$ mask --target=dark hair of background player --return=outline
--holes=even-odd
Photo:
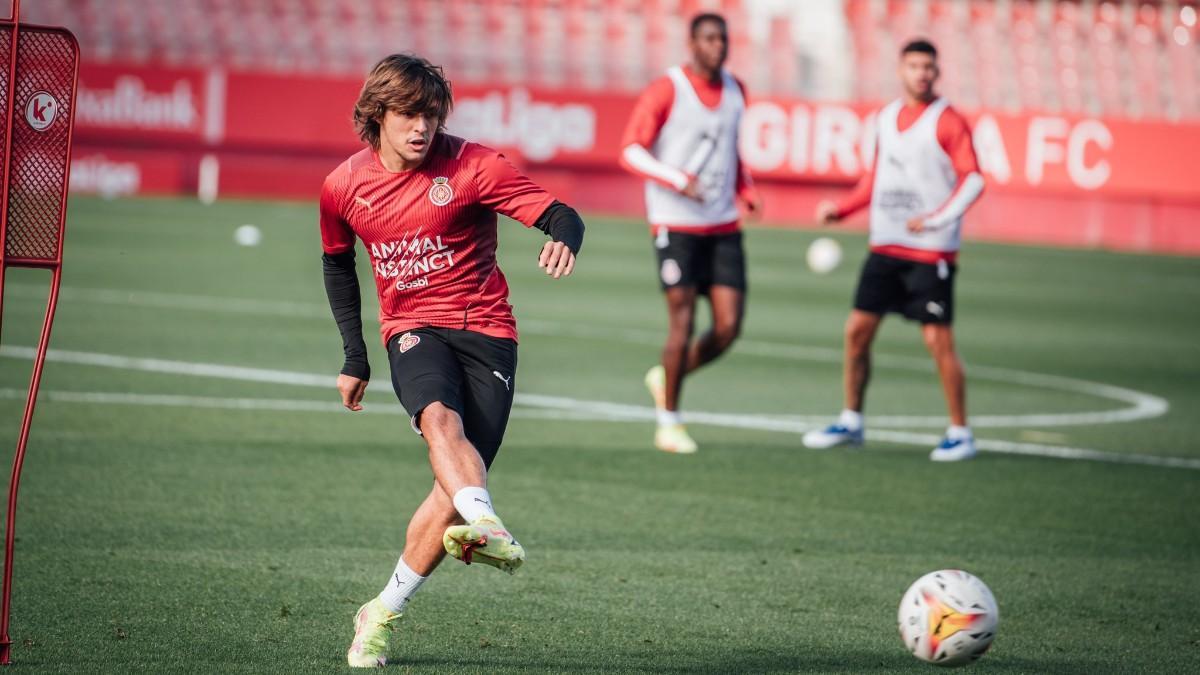
[[[441,68],[420,57],[406,54],[392,54],[375,65],[363,86],[353,114],[355,129],[362,140],[378,151],[380,144],[380,123],[388,110],[407,115],[426,114],[437,118],[439,131],[443,128],[446,120],[453,107],[452,89]]]
[[[932,43],[924,39],[914,39],[905,44],[901,51],[901,56],[911,53],[919,53],[926,54],[935,59],[937,58],[937,49]]]
[[[695,16],[690,23],[689,35],[695,39],[698,30],[703,23],[711,21],[719,24],[722,30],[727,30],[727,25],[723,16],[713,13],[702,13]]]

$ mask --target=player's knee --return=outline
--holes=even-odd
[[[847,349],[851,351],[858,352],[865,351],[869,346],[872,340],[874,333],[873,327],[851,319],[847,323],[845,329],[845,341]]]
[[[712,330],[718,344],[723,348],[727,348],[739,337],[741,330],[741,320],[731,320],[717,323]]]
[[[672,343],[678,343],[685,346],[692,336],[694,331],[694,322],[691,313],[677,315],[672,314],[668,323],[668,329],[667,342],[669,347]]]
[[[426,439],[431,443],[436,443],[446,441],[456,441],[463,438],[463,430],[461,420],[455,411],[440,403],[434,403],[427,406],[419,415],[419,426]]]
[[[928,351],[935,357],[949,356],[954,354],[954,347],[952,337],[948,331],[939,326],[926,326],[923,332],[923,340]]]
[[[926,348],[931,354],[936,355],[939,353],[940,349],[939,339],[934,335],[926,331],[923,335],[923,341]]]

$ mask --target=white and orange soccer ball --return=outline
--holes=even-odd
[[[940,570],[924,575],[911,585],[901,600],[898,615],[899,630],[905,646],[918,659],[941,666],[957,666],[970,663],[978,659],[989,649],[995,636],[999,621],[999,610],[992,592],[980,579],[962,570]]]

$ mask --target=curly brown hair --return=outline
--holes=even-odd
[[[418,56],[406,54],[392,54],[375,65],[365,82],[354,108],[353,118],[356,131],[362,140],[378,151],[380,144],[380,123],[389,110],[402,114],[426,114],[437,117],[439,130],[443,129],[447,118],[453,107],[453,97],[451,87],[441,68]]]

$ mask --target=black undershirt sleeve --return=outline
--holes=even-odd
[[[366,347],[362,332],[360,287],[355,269],[355,253],[351,250],[345,253],[333,255],[323,253],[322,260],[324,283],[329,304],[343,341],[345,360],[341,373],[369,381],[370,373]]]
[[[564,243],[574,254],[578,254],[583,242],[585,226],[583,221],[575,210],[559,201],[555,200],[540,216],[533,226],[548,234],[553,241]]]

